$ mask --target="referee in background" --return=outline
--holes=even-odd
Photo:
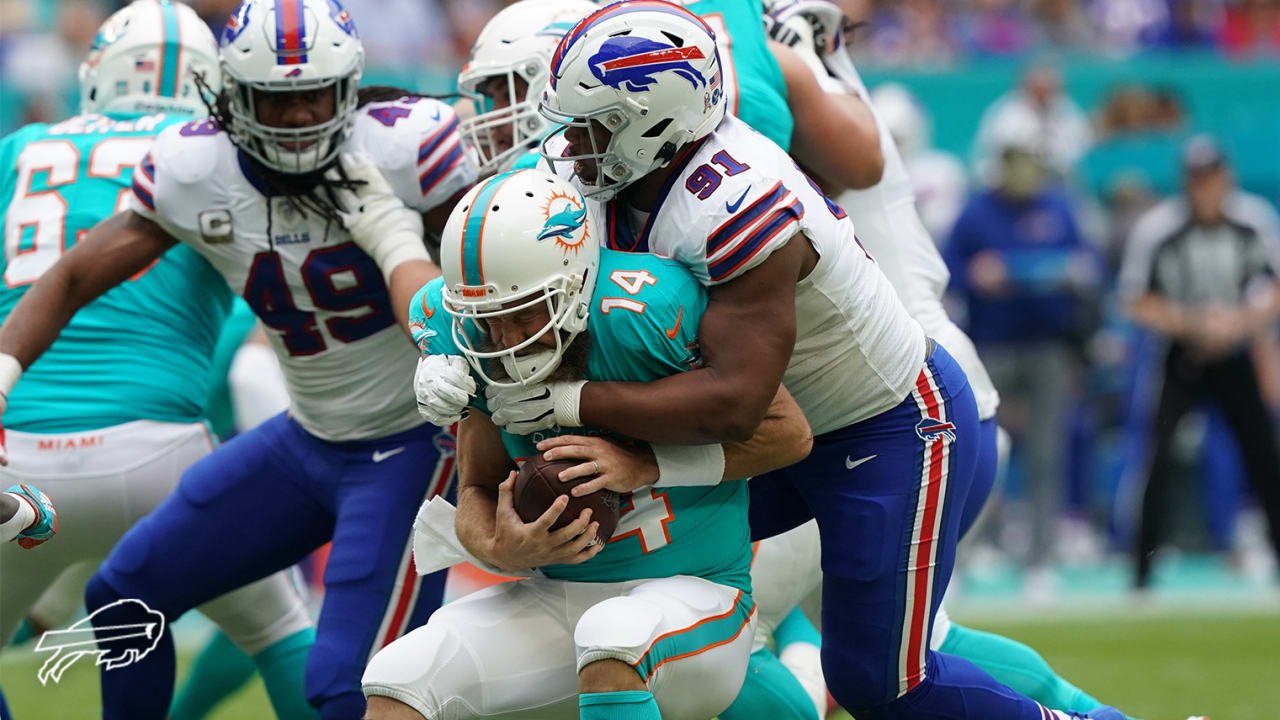
[[[1274,329],[1280,310],[1280,219],[1266,200],[1236,189],[1229,166],[1215,142],[1207,136],[1195,136],[1183,147],[1184,192],[1149,210],[1135,225],[1125,251],[1119,286],[1136,323],[1168,339],[1163,382],[1153,427],[1155,449],[1143,501],[1136,557],[1136,586],[1143,589],[1149,582],[1152,556],[1163,532],[1162,522],[1169,516],[1172,440],[1176,426],[1186,413],[1201,402],[1216,402],[1239,441],[1249,479],[1266,512],[1273,547],[1280,558],[1280,459],[1275,424],[1263,399],[1251,351],[1254,339]]]

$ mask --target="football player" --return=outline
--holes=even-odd
[[[750,591],[746,484],[732,480],[793,462],[809,450],[809,429],[785,391],[780,391],[754,440],[724,448],[724,463],[709,475],[694,475],[659,448],[654,457],[646,445],[628,446],[592,437],[618,454],[646,457],[646,473],[629,478],[637,492],[623,494],[621,521],[608,543],[595,543],[597,524],[586,510],[564,529],[546,532],[565,505],[564,495],[537,521],[524,524],[515,513],[512,498],[516,462],[537,454],[532,437],[501,433],[484,412],[472,412],[459,426],[461,481],[456,529],[459,539],[479,560],[510,572],[538,568],[537,576],[481,591],[441,608],[426,625],[376,655],[363,677],[371,718],[563,718],[578,708],[581,718],[661,717],[704,720],[724,709],[739,691],[751,649],[754,612]],[[442,237],[443,275],[413,299],[410,325],[424,352],[463,355],[483,387],[513,387],[557,377],[642,381],[687,371],[699,363],[696,329],[707,295],[688,270],[672,260],[600,249],[594,234],[604,231],[573,186],[541,170],[501,173],[471,190],[455,210]],[[606,478],[615,470],[606,455],[596,470]]]
[[[973,389],[980,422],[980,451],[972,486],[961,511],[960,532],[962,537],[976,520],[996,479],[998,460],[996,413],[999,397],[971,341],[950,319],[941,301],[950,275],[917,210],[912,183],[894,138],[846,52],[843,31],[844,19],[838,6],[823,0],[774,0],[765,4],[773,37],[783,37],[788,30],[797,54],[808,57],[826,91],[857,96],[870,108],[877,128],[877,145],[884,162],[883,178],[870,189],[845,191],[834,198],[855,223],[859,239],[891,283],[907,309],[929,334],[944,344],[964,370]],[[1007,685],[1052,708],[1085,711],[1102,704],[1058,674],[1030,647],[1009,639],[953,624],[941,607],[930,639],[933,649],[967,658]],[[775,568],[787,579],[795,568],[771,562],[766,554],[758,553],[752,576],[757,578]],[[791,542],[817,542],[817,532],[810,532]],[[765,584],[794,588],[795,582],[770,583]]]
[[[440,102],[399,92],[359,91],[364,55],[352,18],[335,0],[246,0],[227,23],[219,51],[225,85],[209,119],[170,128],[161,133],[135,172],[127,209],[98,225],[34,284],[0,330],[0,360],[13,370],[3,390],[48,347],[76,308],[127,279],[176,245],[193,250],[242,295],[267,328],[290,391],[291,409],[239,436],[185,472],[178,490],[119,543],[86,591],[91,611],[123,597],[138,598],[170,619],[216,595],[292,565],[332,538],[315,644],[307,656],[306,694],[323,719],[359,718],[365,705],[358,678],[371,653],[424,620],[440,603],[444,575],[418,578],[410,559],[410,529],[415,509],[427,494],[443,492],[452,474],[451,437],[421,422],[409,391],[416,354],[397,322],[413,293],[438,272],[427,256],[422,233],[442,226],[452,199],[475,180],[475,167],[464,154],[452,110]],[[168,636],[144,660],[102,675],[104,718],[162,718],[168,708],[175,656]],[[131,623],[119,608],[95,615],[97,623]]]
[[[204,410],[213,351],[232,296],[221,276],[191,248],[177,246],[77,313],[51,349],[14,384],[22,368],[10,357],[3,358],[4,392],[0,399],[11,457],[0,478],[21,485],[37,482],[59,499],[61,541],[29,555],[8,544],[1,548],[0,647],[8,643],[24,614],[44,595],[45,618],[66,617],[79,605],[89,576],[123,534],[173,491],[183,470],[213,450]],[[0,267],[6,282],[0,292],[0,317],[6,317],[63,257],[80,251],[86,263],[109,263],[109,250],[76,247],[93,225],[125,204],[135,169],[158,133],[206,114],[195,74],[201,72],[212,87],[219,87],[216,40],[191,7],[162,0],[137,0],[104,22],[80,71],[81,113],[58,123],[29,125],[0,141],[1,194],[7,253]],[[315,633],[303,601],[282,573],[201,607],[257,662],[279,717],[300,718],[312,715],[302,688],[305,651]],[[23,533],[22,546],[47,538],[57,526],[49,506],[37,501],[39,524]]]
[[[783,377],[817,435],[814,453],[799,465],[753,478],[752,534],[770,536],[816,516],[823,537],[825,673],[837,699],[861,717],[908,718],[925,716],[1043,718],[1054,712],[996,682],[968,661],[930,651],[927,633],[951,572],[962,507],[972,478],[979,444],[976,405],[965,375],[943,346],[928,338],[854,237],[851,222],[778,148],[724,112],[722,74],[711,30],[694,15],[661,0],[615,3],[587,17],[565,36],[556,50],[541,110],[565,126],[564,142],[546,142],[543,155],[577,183],[606,216],[608,246],[674,256],[712,289],[700,331],[706,367],[650,383],[555,382],[489,397],[494,423],[522,434],[547,427],[591,424],[652,442],[720,442],[750,435]],[[716,464],[719,445],[707,445],[706,463]],[[1118,717],[1110,708],[1089,717]]]

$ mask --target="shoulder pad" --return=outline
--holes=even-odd
[[[713,284],[729,280],[767,257],[768,248],[789,237],[788,228],[794,229],[806,211],[799,195],[808,183],[786,154],[775,146],[761,147],[767,140],[749,131],[732,127],[729,133],[716,132],[697,150],[673,185],[665,202],[675,204],[664,213],[668,237],[676,237],[681,244],[669,251],[659,243],[653,249],[673,256],[696,270],[705,266],[706,281]],[[672,222],[681,229],[679,233],[669,233]]]
[[[604,249],[601,256],[600,273],[595,288],[591,329],[602,346],[647,356],[665,362],[669,371],[688,369],[687,363],[696,344],[696,334],[706,300],[705,291],[690,271],[677,261],[647,253],[628,253]]]
[[[477,181],[477,169],[458,133],[458,118],[450,106],[436,99],[411,97],[387,102],[371,103],[359,109],[351,143],[356,151],[364,153],[377,165],[400,198],[409,206],[425,212],[448,200]]]
[[[204,180],[211,176],[216,168],[220,157],[234,150],[230,138],[209,119],[202,119],[173,125],[166,128],[157,136],[150,150],[151,161],[163,174],[180,183],[189,184]]]

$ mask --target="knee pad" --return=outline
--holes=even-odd
[[[663,619],[662,609],[651,601],[633,596],[621,596],[605,600],[589,608],[580,618],[574,629],[574,640],[578,656],[578,671],[590,663],[605,659],[614,659],[631,664],[637,662],[656,636]]]
[[[471,655],[447,622],[429,623],[396,640],[376,654],[365,668],[361,683],[364,695],[389,697],[410,706],[427,718],[442,717],[450,700],[457,700],[476,708],[483,708],[482,699],[465,697],[466,689],[475,689],[479,670],[471,660]]]

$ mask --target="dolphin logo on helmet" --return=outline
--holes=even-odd
[[[575,208],[570,201],[566,201],[564,208],[548,217],[541,231],[537,236],[538,242],[553,237],[560,237],[571,239],[573,233],[583,226],[586,215],[586,207]]]
[[[696,46],[677,47],[642,37],[622,36],[607,40],[589,60],[589,66],[594,76],[603,83],[613,88],[636,92],[648,90],[656,81],[653,76],[660,72],[671,71],[690,82],[695,89],[707,85],[706,81],[689,61],[705,59],[702,50]]]

